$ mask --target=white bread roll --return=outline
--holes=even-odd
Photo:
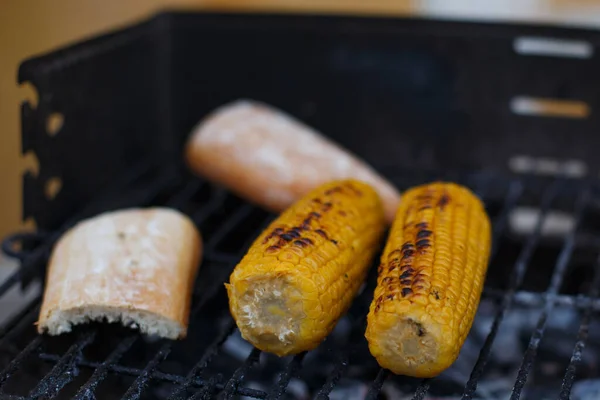
[[[79,223],[64,234],[54,247],[49,264],[43,301],[37,324],[38,332],[56,335],[71,331],[72,325],[81,324],[91,320],[106,320],[138,328],[143,333],[171,339],[186,337],[193,284],[197,273],[202,251],[201,237],[193,222],[178,211],[165,208],[149,208],[145,209],[130,209],[104,213]]]
[[[271,211],[280,212],[312,189],[323,183],[337,179],[354,178],[372,185],[379,194],[385,207],[387,221],[392,223],[399,200],[399,192],[367,164],[348,151],[311,128],[281,111],[261,103],[247,100],[240,100],[218,108],[199,123],[191,134],[186,147],[186,161],[195,173],[226,187],[239,196]]]

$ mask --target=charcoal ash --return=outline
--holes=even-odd
[[[289,383],[286,391],[280,398],[280,400],[310,400],[311,398],[309,390],[306,384],[302,381],[298,379],[291,379]],[[275,383],[275,381],[269,383],[254,381],[248,381],[244,386],[250,389],[258,390],[269,393]],[[255,398],[247,396],[238,396],[239,400],[254,400]]]
[[[574,384],[571,393],[571,400],[595,400],[600,399],[600,379],[589,379],[579,381]]]
[[[509,397],[517,374],[530,340],[531,334],[535,329],[542,311],[540,307],[531,308],[514,305],[506,313],[496,336],[483,376],[478,385],[476,398],[488,399]],[[530,372],[524,394],[529,398],[555,398],[560,389],[561,383],[576,342],[582,311],[574,308],[562,307],[555,307],[551,312],[546,322],[545,332],[537,352],[533,368]],[[452,381],[464,387],[479,356],[479,352],[491,328],[497,307],[494,301],[484,299],[481,303],[471,331],[456,362],[446,371],[432,382],[431,392],[448,387]],[[588,339],[582,357],[582,362],[577,365],[577,376],[579,380],[598,376],[598,365],[600,353],[600,322],[594,320],[590,326]],[[441,395],[451,395],[447,390]]]
[[[510,397],[518,371],[529,343],[531,335],[535,329],[542,310],[542,307],[525,307],[514,304],[506,313],[498,331],[482,378],[478,384],[475,399],[487,400]],[[562,380],[576,342],[582,311],[574,308],[564,307],[555,307],[547,319],[545,332],[537,353],[535,362],[523,393],[529,398],[543,399],[549,397],[554,399],[559,392]],[[471,331],[461,350],[459,357],[451,367],[432,381],[427,399],[449,399],[460,398],[491,328],[498,306],[495,300],[483,299],[481,303]],[[582,357],[582,361],[577,367],[577,376],[579,380],[598,376],[598,366],[600,355],[600,322],[594,321],[590,324],[589,335]],[[411,378],[391,376],[382,389],[382,393],[391,388],[405,394],[407,398],[412,398],[418,382]],[[360,363],[354,363],[348,370],[350,375],[358,379],[353,384],[360,389],[366,375],[373,377],[372,367],[367,360],[361,369]],[[580,391],[583,397],[586,392],[584,382],[590,382],[592,389],[595,381],[576,382],[583,387]],[[361,354],[368,360],[369,354]]]
[[[561,381],[565,371],[566,365],[570,359],[574,348],[581,319],[582,311],[574,308],[562,307],[555,307],[550,313],[546,321],[545,331],[537,353],[533,373],[530,377],[534,384],[540,384],[544,385],[549,382]],[[505,315],[495,340],[486,370],[492,373],[497,367],[501,375],[515,376],[542,312],[541,308],[530,308],[514,305]],[[599,361],[600,345],[600,322],[593,321],[590,326],[589,335],[586,348],[582,356],[582,362],[578,367],[578,375],[594,374]],[[484,300],[464,348],[468,351],[472,347],[467,344],[472,341],[476,342],[476,347],[480,348],[489,332],[494,316],[494,312],[489,313],[496,308],[489,305],[490,301]],[[465,352],[465,356],[471,358],[472,354]]]

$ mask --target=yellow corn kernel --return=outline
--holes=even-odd
[[[397,374],[426,378],[438,375],[455,361],[470,329],[479,303],[487,268],[491,242],[491,226],[482,202],[466,188],[453,183],[436,182],[413,188],[404,193],[389,235],[379,266],[377,285],[368,316],[366,336],[372,354],[381,366]]]
[[[329,334],[342,314],[346,312],[364,279],[383,238],[385,227],[383,205],[376,191],[365,183],[351,179],[331,182],[314,189],[281,214],[255,241],[231,275],[227,288],[230,310],[243,337],[260,350],[283,356],[313,349]]]

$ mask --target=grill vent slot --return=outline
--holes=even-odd
[[[581,40],[569,40],[556,38],[536,37],[519,37],[514,40],[513,47],[516,52],[523,55],[536,56],[548,56],[572,58],[587,59],[592,58],[594,51],[593,46],[588,42]]]
[[[510,108],[512,112],[518,115],[529,116],[554,117],[580,119],[588,118],[590,112],[588,104],[584,102],[575,100],[567,100],[544,98],[537,98],[525,96],[517,96],[510,100]]]

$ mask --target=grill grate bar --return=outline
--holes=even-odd
[[[20,312],[10,319],[10,320],[0,332],[0,348],[5,346],[5,343],[17,332],[22,330],[16,328],[21,328],[27,325],[31,325],[35,319],[40,306],[41,296],[38,295],[23,308]]]
[[[151,375],[152,380],[157,380],[173,384],[183,384],[186,378],[182,376],[166,373],[155,370]],[[136,368],[122,366],[114,364],[108,367],[109,372],[124,376],[139,377],[143,371]],[[265,399],[267,395],[264,391],[243,387],[239,387],[236,392],[243,396],[248,396],[261,399]],[[80,360],[77,366],[93,369],[101,367],[102,363],[85,360]],[[40,359],[51,362],[57,362],[61,357],[54,354],[40,354]],[[205,387],[208,383],[200,378],[199,378],[194,379],[194,386],[199,387]],[[215,389],[222,390],[226,387],[222,383],[215,384]]]
[[[333,370],[329,375],[325,383],[321,388],[315,397],[315,399],[320,400],[325,400],[329,399],[329,394],[334,388],[337,384],[347,369],[350,360],[345,351],[340,356]]]
[[[567,236],[562,249],[555,266],[550,285],[545,295],[545,306],[543,311],[538,320],[536,328],[532,335],[527,349],[523,358],[511,396],[511,400],[518,400],[536,356],[538,348],[545,331],[545,326],[548,315],[554,307],[554,297],[557,293],[563,280],[569,264],[575,245],[576,232],[581,223],[582,218],[589,200],[589,192],[587,187],[578,198],[574,213],[575,217],[575,222],[571,232]]]
[[[194,305],[190,313],[190,320],[213,298],[221,291],[225,289],[223,285],[211,285],[203,291],[204,296]],[[227,274],[231,268],[223,268],[223,275]],[[218,277],[223,279],[223,276]]]
[[[589,329],[589,325],[592,319],[592,308],[591,303],[584,311],[579,330],[576,344],[573,351],[570,361],[565,373],[563,380],[559,400],[569,400],[572,386],[575,379],[577,364],[581,363],[581,357],[588,337]],[[593,281],[588,292],[588,297],[596,299],[600,294],[600,257],[596,263]]]
[[[35,319],[36,314],[39,309],[40,296],[37,296],[20,312],[9,321],[5,329],[0,337],[0,348],[8,346],[8,342],[16,333],[21,331],[24,326],[32,324]],[[0,374],[0,388],[20,366],[21,362],[41,345],[42,341],[42,336],[36,336],[36,338],[29,343],[5,368]]]
[[[215,232],[213,234],[209,240],[206,245],[207,251],[213,251],[216,245],[217,245],[234,229],[239,226],[242,221],[250,215],[254,208],[251,204],[244,204],[237,209],[230,218],[222,224],[220,228]]]
[[[163,345],[147,365],[142,372],[130,387],[122,398],[129,400],[139,399],[143,391],[151,379],[154,372],[160,363],[167,357],[171,350],[171,342],[168,342]]]
[[[222,345],[232,333],[235,327],[234,320],[230,317],[229,317],[226,324],[221,332],[213,342],[208,347],[204,352],[199,362],[194,365],[187,375],[185,380],[172,394],[169,399],[174,400],[183,399],[187,389],[191,387],[198,375],[207,367],[211,360],[220,350]]]
[[[23,360],[40,346],[42,342],[42,336],[38,336],[28,344],[7,366],[0,374],[0,389],[4,384],[10,377],[18,368]]]
[[[205,182],[199,179],[195,179],[187,183],[187,184],[184,188],[176,193],[167,203],[167,207],[174,208],[180,211],[183,211],[183,208],[196,193],[198,193],[205,184]]]
[[[377,400],[380,392],[385,381],[391,373],[388,370],[381,368],[380,369],[375,379],[372,383],[366,396],[366,400]]]
[[[213,261],[229,265],[233,266],[225,271],[228,275],[243,256],[246,251],[255,239],[255,235],[251,235],[240,247],[235,254],[217,252],[213,249],[207,250],[205,257]],[[268,214],[258,227],[257,232],[262,232],[276,217]],[[252,210],[244,210],[239,212],[239,214],[232,217],[238,219],[237,223],[241,222]],[[232,227],[227,227],[227,232],[224,233],[224,236],[231,231]]]
[[[288,363],[285,369],[281,374],[277,383],[273,388],[266,399],[273,400],[277,400],[284,394],[289,383],[294,374],[298,371],[301,367],[302,362],[307,352],[303,352],[294,356],[292,360]]]
[[[214,398],[213,394],[215,390],[223,390],[225,387],[222,382],[223,382],[223,378],[222,374],[217,374],[210,378],[204,386],[202,391],[196,393],[189,399],[204,399],[209,400]],[[235,390],[237,394],[244,397],[248,397],[258,399],[266,399],[267,393],[261,390],[253,389],[251,388],[239,387]]]
[[[21,396],[15,395],[6,394],[0,391],[0,398],[3,400],[26,400],[26,398],[25,396]]]
[[[238,390],[237,390],[249,369],[254,365],[259,362],[261,352],[258,348],[253,348],[251,352],[243,364],[243,365],[238,368],[226,384],[223,394],[225,399],[228,400],[232,399]]]
[[[193,394],[190,400],[199,399],[205,400],[210,400],[217,386],[222,383],[223,379],[222,374],[217,374],[210,377],[206,383],[201,390]]]
[[[221,230],[225,231],[223,237],[228,233],[244,219],[249,215],[253,207],[245,207],[245,210],[238,209],[238,212],[228,221],[235,220],[236,224],[231,224],[231,226],[221,227]],[[209,383],[194,395],[200,398],[209,398],[221,382],[209,379]],[[250,236],[240,248],[235,256],[229,256],[231,263],[235,265],[242,256],[245,251],[250,245],[255,238]],[[272,221],[275,217],[269,214],[261,223],[258,229],[259,232],[266,228]],[[222,290],[223,286],[221,285],[213,285],[208,289],[212,294],[207,296],[207,300],[213,297],[213,296],[218,290]],[[209,350],[215,354],[220,350],[220,346],[224,343],[228,335],[227,335],[213,348],[207,349],[207,353]],[[255,391],[257,392],[250,397],[261,398],[265,398],[266,396],[265,392],[261,391]],[[231,394],[232,397],[235,393],[242,394],[241,390],[236,386]],[[234,324],[233,319],[230,319],[231,326],[229,333],[233,332]],[[229,274],[232,268],[224,269],[224,273]],[[223,276],[219,281],[227,280],[227,276]],[[210,257],[214,256],[214,251],[209,251]],[[236,372],[236,373],[245,367],[241,366]],[[227,385],[224,386],[227,396],[227,390]],[[197,365],[201,365],[203,360],[201,360]],[[193,313],[197,312],[195,308],[192,312]],[[231,383],[231,378],[228,383]],[[244,371],[250,367],[248,366]],[[260,351],[258,355],[260,357]]]
[[[585,295],[562,295],[558,294],[552,297],[556,306],[560,306],[581,309],[586,309],[591,306],[592,311],[600,311],[600,299],[596,298],[591,298]],[[513,302],[519,305],[533,308],[543,306],[545,293],[541,292],[519,291],[514,294]],[[483,292],[483,296],[489,299],[497,300],[501,300],[505,293],[501,290],[493,288],[485,288]]]
[[[482,375],[489,356],[491,352],[491,348],[506,311],[510,308],[516,290],[521,284],[530,260],[537,246],[541,236],[542,226],[555,198],[559,192],[561,180],[555,180],[550,186],[545,189],[540,208],[540,212],[533,232],[528,238],[526,242],[525,247],[521,252],[511,272],[509,286],[502,299],[501,304],[496,313],[489,333],[481,349],[477,360],[465,387],[462,398],[464,400],[468,400],[472,399],[477,387],[477,384]],[[492,255],[495,256],[498,246],[493,246]],[[501,216],[509,211],[505,206]],[[498,233],[497,229],[494,229],[494,236]],[[507,196],[507,201],[511,199]]]
[[[212,193],[211,194],[211,199],[205,204],[197,211],[191,215],[192,219],[198,223],[202,223],[212,214],[217,211],[222,207],[226,197],[227,193],[224,189],[211,186]]]
[[[229,253],[224,253],[216,251],[206,252],[205,258],[213,262],[223,264],[228,264],[233,265],[237,264],[240,259],[239,255],[233,255]]]
[[[237,394],[241,396],[245,396],[254,398],[259,399],[266,399],[267,395],[267,393],[261,390],[243,387],[238,387],[236,390]],[[221,390],[225,388],[225,386],[219,383],[218,383],[214,386],[218,389]]]
[[[492,238],[493,238],[491,254],[490,255],[490,260],[495,258],[499,248],[498,243],[499,239],[502,235],[506,228],[508,221],[509,214],[514,208],[523,194],[524,187],[521,181],[512,181],[510,185],[501,211],[499,215],[494,221],[492,229]]]
[[[429,389],[430,383],[430,379],[423,379],[419,385],[413,397],[412,396],[412,400],[423,400]]]
[[[474,194],[482,200],[485,199],[490,189],[491,184],[491,180],[485,180],[481,182],[479,182],[475,185]]]
[[[267,214],[261,222],[259,226],[256,231],[257,232],[255,235],[251,235],[244,243],[236,255],[239,257],[243,256],[243,255],[260,234],[279,216],[275,214]]]
[[[330,393],[341,378],[349,365],[350,359],[348,354],[355,343],[347,342],[338,350],[339,357],[335,364],[332,372],[328,374],[328,378],[317,394],[315,398],[320,399],[328,399]],[[362,327],[366,317],[366,312],[359,312],[357,318],[356,316],[352,322],[349,331],[354,332],[357,328]],[[363,298],[369,296],[367,295],[373,292],[367,286],[363,292],[357,298],[359,304],[363,302]],[[353,308],[349,313],[353,313]]]
[[[4,295],[11,287],[20,281],[21,275],[21,269],[19,268],[6,279],[0,286],[0,297]]]
[[[107,366],[108,371],[112,373],[134,377],[139,377],[143,371],[137,368],[128,367],[116,364]],[[184,377],[177,375],[165,373],[158,371],[154,371],[152,374],[152,379],[175,384],[181,384],[185,379]],[[93,369],[97,369],[101,367],[103,363],[83,359],[78,361],[78,366]],[[40,359],[50,362],[56,362],[60,360],[61,356],[54,354],[42,353],[40,355]],[[193,383],[197,386],[202,386],[204,381],[198,379]]]
[[[105,378],[108,374],[110,367],[113,365],[128,351],[138,338],[136,335],[132,335],[120,342],[113,352],[108,356],[104,362],[97,367],[92,375],[88,380],[85,385],[82,386],[76,395],[74,399],[89,399],[94,397],[94,392],[96,388]]]
[[[222,384],[223,378],[222,374],[217,374],[211,378],[201,392],[197,392],[191,399],[196,399],[200,398],[209,400],[213,398],[213,392],[216,390],[222,390],[226,387]],[[263,391],[249,388],[242,387],[237,387],[236,392],[241,396],[249,397],[257,399],[266,399],[267,393]]]
[[[49,398],[55,397],[64,386],[70,382],[75,376],[74,368],[76,367],[76,359],[81,356],[82,350],[94,341],[96,334],[96,330],[88,330],[80,335],[77,339],[58,361],[51,370],[28,395],[28,399],[36,399],[40,397]]]
[[[241,259],[245,254],[249,248],[259,235],[276,219],[277,215],[268,214],[261,222],[256,230],[257,234],[249,236],[244,242],[235,254],[234,259],[234,266],[238,264]],[[221,253],[215,252],[218,254],[223,254]]]

